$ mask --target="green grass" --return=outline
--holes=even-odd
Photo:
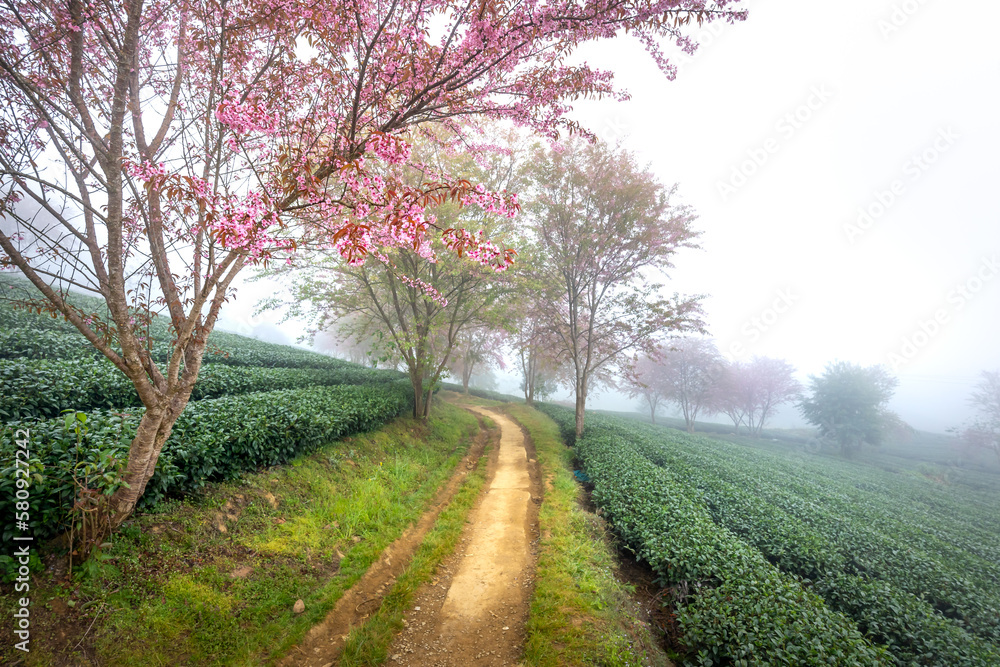
[[[507,412],[529,432],[546,486],[539,516],[541,536],[533,596],[527,628],[526,664],[544,667],[559,665],[665,665],[669,662],[652,637],[648,628],[637,616],[630,595],[631,589],[615,576],[616,560],[604,520],[580,508],[582,490],[572,474],[572,452],[562,443],[557,425],[546,416],[524,405],[511,405]]]
[[[105,665],[132,665],[140,652],[143,665],[211,664],[216,665],[259,665],[280,656],[301,640],[310,627],[321,621],[343,593],[360,578],[387,545],[420,515],[464,454],[479,426],[475,418],[464,410],[439,403],[427,426],[402,418],[375,432],[343,439],[283,466],[245,477],[237,483],[213,486],[201,499],[168,503],[157,512],[135,517],[98,559],[88,563],[89,576],[78,575],[70,586],[38,574],[32,594],[39,607],[28,665],[73,664],[87,654]],[[49,642],[47,629],[68,625],[80,635],[93,623],[80,648]],[[15,603],[5,588],[0,605],[5,611]],[[305,602],[306,612],[295,616],[291,609],[298,598]],[[68,603],[72,606],[61,614],[42,609]],[[0,659],[13,658],[8,642],[0,651]],[[233,573],[246,566],[253,570],[238,577]]]

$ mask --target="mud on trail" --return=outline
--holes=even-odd
[[[444,561],[433,578],[416,593],[412,607],[405,616],[404,629],[389,648],[387,665],[407,665],[424,667],[518,665],[522,655],[533,580],[541,486],[533,449],[517,423],[502,414],[475,406],[461,406],[493,420],[500,428],[500,446],[492,450],[487,471],[487,486],[474,507],[455,553]],[[469,471],[485,450],[485,429],[449,481],[439,492],[429,510],[391,546],[358,582],[344,594],[324,621],[310,630],[301,644],[291,650],[278,664],[284,666],[329,667],[336,664],[349,632],[375,611]]]

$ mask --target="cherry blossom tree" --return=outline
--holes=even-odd
[[[282,303],[289,307],[289,316],[311,318],[313,331],[323,331],[335,326],[343,338],[369,341],[378,347],[377,356],[401,360],[413,389],[415,418],[426,419],[430,413],[432,394],[453,362],[453,354],[460,353],[459,344],[469,331],[480,326],[482,315],[504,297],[508,286],[485,267],[469,259],[446,254],[432,264],[409,252],[399,249],[385,252],[388,262],[368,262],[352,266],[326,254],[316,254],[308,264],[297,267],[290,298]],[[412,277],[405,281],[399,279],[399,270]],[[434,291],[438,298],[428,297],[427,288]]]
[[[759,438],[762,429],[777,407],[798,399],[803,389],[794,376],[794,367],[784,360],[755,356],[748,362],[737,362],[725,365],[715,386],[713,404],[716,409],[733,419],[737,433],[741,424],[745,424],[750,434]]]
[[[640,40],[667,74],[674,72],[656,43],[667,37],[689,51],[695,47],[684,31],[694,22],[744,19],[736,0],[563,0],[536,3],[379,1],[375,2],[128,0],[45,2],[5,0],[0,4],[0,160],[0,263],[20,270],[44,295],[31,305],[64,317],[133,382],[146,409],[130,449],[121,487],[108,503],[112,528],[129,516],[153,472],[160,452],[197,379],[206,342],[237,275],[247,266],[290,258],[303,247],[335,250],[356,267],[370,255],[385,261],[385,250],[404,247],[431,261],[439,251],[456,251],[498,271],[508,267],[515,253],[469,230],[442,226],[426,209],[447,200],[512,215],[518,209],[515,197],[431,170],[415,186],[387,176],[380,166],[413,163],[409,141],[429,121],[449,124],[459,145],[473,146],[468,120],[485,117],[508,120],[551,137],[574,126],[564,115],[574,97],[618,95],[609,72],[566,62],[578,45],[626,33]],[[148,323],[155,314],[169,319],[172,351],[168,358],[152,357]],[[67,297],[70,288],[93,292],[105,300],[108,312],[82,313]]]
[[[544,255],[529,236],[518,239],[518,261],[516,269],[510,277],[513,283],[513,292],[505,315],[508,326],[508,345],[515,358],[521,377],[521,387],[527,405],[532,405],[536,398],[543,398],[555,392],[560,381],[565,380],[555,349],[558,345],[558,339],[554,334],[554,327],[548,318],[546,305],[560,298],[558,287],[547,283],[542,278],[545,272],[539,269]]]
[[[552,331],[545,317],[543,309],[537,308],[542,298],[541,291],[530,289],[531,283],[521,283],[515,293],[515,302],[522,307],[512,320],[514,333],[509,336],[510,346],[515,354],[522,379],[521,386],[527,406],[533,405],[536,398],[543,398],[555,392],[561,374],[558,359],[552,348]]]
[[[746,367],[751,390],[747,393],[746,419],[751,435],[759,437],[762,429],[777,407],[797,400],[801,396],[802,386],[794,377],[795,368],[785,360],[755,356]]]
[[[713,341],[700,338],[685,338],[671,342],[668,348],[663,352],[660,364],[662,371],[662,389],[667,401],[673,403],[680,409],[688,432],[694,432],[695,423],[699,416],[716,412],[715,401],[717,393],[717,386],[723,374],[725,362]]]
[[[666,401],[667,397],[665,383],[665,370],[658,360],[643,354],[626,376],[624,388],[629,398],[640,398],[645,406],[649,411],[652,424],[656,424],[656,415],[658,410]]]
[[[542,302],[553,348],[567,363],[576,397],[576,435],[582,435],[587,392],[597,383],[610,383],[628,371],[631,355],[654,348],[660,336],[702,329],[699,297],[660,297],[662,284],[654,282],[654,277],[664,277],[677,250],[693,246],[697,234],[691,226],[695,216],[688,207],[674,203],[677,188],[664,188],[648,170],[639,168],[630,154],[603,145],[569,141],[558,150],[538,150],[530,166],[532,202],[528,207],[539,246],[538,280],[552,296]]]
[[[468,394],[470,382],[477,370],[481,372],[492,367],[505,368],[505,362],[501,352],[503,348],[506,334],[503,330],[484,325],[469,328],[459,337],[452,360],[447,368],[450,374],[461,379],[464,393]]]
[[[752,390],[748,385],[749,374],[746,367],[746,362],[735,361],[724,364],[719,377],[713,388],[711,403],[716,411],[729,417],[733,421],[735,433],[739,433],[740,426],[746,421],[747,402],[744,397],[753,394]]]
[[[430,241],[437,258],[433,263],[406,248],[378,249],[381,261],[349,262],[323,251],[301,251],[297,265],[275,267],[269,273],[292,278],[289,298],[276,297],[264,301],[264,307],[285,307],[287,316],[311,319],[313,334],[335,329],[342,339],[366,341],[376,349],[378,358],[399,359],[409,377],[414,395],[414,418],[426,419],[430,413],[432,396],[446,372],[468,370],[467,383],[473,367],[503,346],[495,327],[501,321],[511,286],[511,272],[498,275],[493,268],[469,256],[443,252],[443,239],[437,238]],[[471,177],[488,177],[500,173],[513,174],[516,170],[501,166],[518,158],[514,153],[494,155],[481,165],[468,154],[453,155],[431,140],[417,143],[414,153],[421,157],[421,164]],[[451,228],[474,225],[503,237],[512,232],[510,220],[481,205],[460,206],[453,202],[443,202],[429,212]],[[400,171],[403,184],[421,178],[426,166],[390,167],[388,171]]]

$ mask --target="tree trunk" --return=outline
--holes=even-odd
[[[473,365],[467,358],[463,366],[462,376],[464,393],[467,395],[469,394],[469,385],[471,380],[471,376],[473,372]]]
[[[422,419],[426,421],[429,417],[430,410],[433,399],[433,391],[430,386],[426,391],[423,409]]]
[[[109,527],[112,531],[118,528],[133,512],[155,470],[159,455],[177,420],[189,401],[191,389],[178,392],[162,404],[147,408],[141,419],[135,436],[130,445],[128,463],[123,478],[128,486],[122,486],[109,498]]]
[[[651,405],[650,410],[651,408],[651,424],[654,425],[656,424],[655,419],[655,406]]]
[[[582,435],[584,427],[584,423],[586,396],[586,390],[578,388],[577,390],[575,420],[575,437],[579,439]]]
[[[414,399],[413,414],[414,419],[422,419],[425,411],[424,400],[424,392],[422,379],[421,375],[410,372],[411,385],[413,392]]]
[[[533,372],[525,378],[525,389],[526,403],[529,407],[534,404],[535,376]]]

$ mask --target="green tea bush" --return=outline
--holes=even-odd
[[[178,420],[161,453],[155,473],[147,486],[139,507],[148,507],[161,500],[195,491],[210,481],[230,479],[245,471],[276,465],[342,436],[371,429],[412,409],[412,392],[405,380],[377,385],[327,387],[271,391],[191,402]],[[121,473],[142,409],[119,412],[97,410],[87,414],[86,421],[62,418],[10,423],[0,431],[0,449],[4,468],[0,473],[0,515],[4,542],[14,533],[15,432],[20,428],[30,430],[30,512],[35,539],[44,539],[64,531],[78,482],[110,495],[121,483]]]
[[[996,592],[978,588],[970,580],[951,574],[912,544],[905,548],[891,534],[879,534],[863,523],[840,514],[832,516],[819,504],[809,503],[813,508],[801,518],[784,509],[804,505],[803,498],[781,496],[769,486],[779,474],[771,468],[766,476],[744,466],[733,465],[703,457],[672,438],[636,432],[631,442],[645,458],[677,475],[702,495],[716,524],[724,526],[784,571],[805,578],[832,608],[849,615],[877,642],[888,647],[896,658],[906,664],[990,665],[1000,663],[1000,653],[989,642],[1000,638]],[[935,610],[947,609],[951,618]]]
[[[0,329],[0,359],[45,359],[90,360],[103,356],[81,334],[54,330],[18,328],[20,329]]]
[[[867,640],[848,617],[829,609],[817,595],[806,590],[796,578],[783,573],[729,531],[716,525],[698,494],[637,453],[627,438],[592,423],[576,443],[576,451],[594,486],[592,498],[627,545],[658,574],[660,585],[674,591],[674,604],[689,665],[872,665],[893,664],[887,653]],[[573,411],[551,405],[541,408],[556,419],[564,432],[572,429]]]
[[[236,366],[294,368],[335,368],[344,361],[305,349],[284,345],[269,343],[222,331],[215,331],[210,334],[203,360],[204,364],[222,364]],[[29,326],[9,329],[5,328],[0,329],[0,359],[53,360],[105,359],[76,329],[51,329]],[[173,351],[170,333],[164,331],[153,335],[151,349],[152,358],[158,363],[167,363]]]
[[[633,484],[626,495],[647,496],[666,513],[688,503],[688,513],[673,517],[662,536],[645,532],[655,517],[638,529],[632,527],[643,512],[619,510],[614,524],[636,551],[656,568],[657,556],[669,555],[664,585],[685,588],[705,572],[689,567],[694,562],[715,577],[699,589],[691,604],[679,604],[678,618],[686,629],[685,641],[722,641],[730,632],[743,633],[739,612],[745,604],[772,599],[759,588],[763,578],[753,560],[764,560],[787,582],[792,582],[850,621],[867,640],[888,651],[890,664],[988,666],[1000,664],[996,584],[995,533],[982,527],[991,521],[990,505],[974,492],[962,502],[965,490],[940,494],[899,477],[842,462],[815,463],[815,456],[798,459],[611,417],[588,415],[588,427],[577,448],[595,485],[594,502],[611,510],[637,500],[602,496],[620,487],[622,479],[646,470],[645,480],[667,495],[661,496]],[[561,425],[566,436],[573,434],[572,412],[553,406],[543,406]],[[738,559],[743,575],[718,575],[733,569],[732,555],[751,553]],[[710,545],[709,553],[681,551],[690,544]],[[617,450],[614,464],[601,469],[609,448]],[[715,617],[723,608],[733,617],[727,622]],[[662,539],[667,541],[658,549],[647,546]],[[750,662],[772,659],[755,655]],[[710,653],[709,665],[720,657]]]
[[[72,325],[61,317],[29,310],[19,306],[13,300],[28,298],[44,301],[41,295],[26,279],[11,275],[0,275],[0,359],[100,359],[104,358]],[[219,363],[236,366],[298,368],[335,368],[340,361],[319,353],[286,345],[265,342],[233,333],[216,330],[210,333],[204,359],[205,364]],[[167,362],[172,352],[171,342],[173,337],[167,317],[153,316],[148,332],[153,359],[159,363]],[[107,308],[102,299],[71,292],[66,299],[84,313],[93,313],[106,318]]]
[[[36,418],[54,418],[67,409],[83,411],[140,407],[141,403],[132,383],[108,360],[9,360],[0,360],[0,422]],[[191,398],[195,400],[262,391],[353,384],[378,384],[395,381],[403,377],[401,373],[367,368],[344,361],[331,359],[335,364],[323,369],[259,368],[204,364]]]

